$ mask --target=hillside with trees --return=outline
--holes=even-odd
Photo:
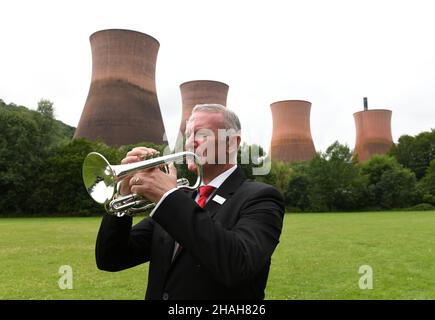
[[[249,164],[240,164],[248,178],[275,185],[284,195],[286,206],[290,212],[314,212],[407,209],[434,209],[435,203],[435,129],[428,132],[422,132],[415,136],[402,135],[387,155],[375,156],[363,163],[357,163],[353,158],[351,149],[337,141],[330,145],[325,152],[318,152],[311,161],[291,164],[272,160],[270,173],[262,176],[254,176],[253,167],[261,167],[260,159],[250,159]],[[72,139],[75,128],[56,120],[53,103],[48,100],[40,100],[36,111],[0,100],[0,212],[0,216],[19,215],[90,215],[100,214],[104,209],[90,198],[83,185],[81,171],[84,158],[91,151],[101,152],[112,164],[118,163],[133,146],[144,145],[155,148],[163,153],[165,147],[145,142],[119,147],[110,147],[101,142],[92,142],[85,139]],[[238,157],[240,163],[242,151],[248,154],[247,150],[256,150],[252,154],[262,155],[264,150],[260,146],[243,144]],[[186,166],[178,166],[179,175],[194,179],[194,174],[187,172]]]

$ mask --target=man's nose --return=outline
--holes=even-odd
[[[190,143],[188,140],[185,145],[186,149],[197,149],[199,145],[200,144],[196,141],[193,141],[193,144],[191,140]]]
[[[191,148],[196,149],[198,147],[198,143],[195,139],[194,141],[194,137],[191,135],[190,137],[186,138],[185,147],[187,149],[193,149]]]

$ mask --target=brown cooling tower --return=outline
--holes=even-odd
[[[290,162],[299,161],[310,161],[315,154],[315,149],[311,135],[310,124],[310,117],[311,103],[307,101],[295,100],[278,101],[271,104],[271,108],[273,121],[273,129],[270,152],[271,160],[278,160]]]
[[[179,132],[177,139],[176,146],[180,147],[180,145],[183,141],[182,139],[184,135],[186,127],[186,121],[188,120],[195,105],[208,103],[213,104],[220,104],[226,107],[227,97],[229,86],[226,84],[221,82],[209,80],[196,80],[183,83],[180,86],[182,101],[182,115]]]
[[[374,109],[370,110],[367,110],[354,113],[354,117],[356,129],[356,142],[354,152],[358,157],[358,161],[364,161],[370,159],[371,156],[375,154],[385,154],[390,148],[393,143],[391,129],[391,121],[392,111],[383,109]]]
[[[73,138],[84,137],[90,140],[100,139],[109,145],[120,145],[131,144],[145,141],[160,144],[166,144],[164,137],[165,130],[156,92],[155,77],[156,60],[159,47],[159,42],[151,36],[135,31],[113,29],[98,31],[90,36],[90,40],[92,52],[92,77],[88,96],[79,122]]]

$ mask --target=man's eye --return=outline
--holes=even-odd
[[[198,133],[195,135],[196,139],[207,139],[210,135],[211,134],[203,133]]]

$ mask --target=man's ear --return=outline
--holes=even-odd
[[[241,142],[241,138],[238,134],[237,136],[227,136],[226,138],[226,142],[228,153],[229,154],[234,153],[232,152],[237,152]]]

